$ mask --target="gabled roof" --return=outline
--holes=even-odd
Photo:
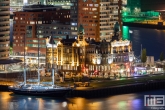
[[[72,44],[78,39],[63,39],[60,41],[63,45],[67,45],[72,46]]]

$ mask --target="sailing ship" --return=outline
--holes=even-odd
[[[40,77],[39,60],[39,37],[38,39],[38,73],[37,71],[38,75],[38,78],[34,80],[33,78],[33,82],[37,82],[37,84],[35,83],[36,84],[31,84],[27,83],[26,75],[26,71],[25,56],[25,49],[24,50],[24,69],[23,76],[24,81],[18,84],[13,86],[9,86],[9,91],[10,91],[16,94],[25,95],[43,96],[47,96],[62,97],[66,95],[66,94],[72,90],[72,88],[68,86],[69,87],[64,87],[53,84],[55,83],[54,78],[55,74],[54,76],[55,69],[54,68],[54,64],[53,62],[52,65],[52,80],[51,85],[45,84],[40,82]],[[46,45],[48,46],[52,46],[52,61],[54,62],[54,53],[53,51],[56,46],[52,36],[50,36],[48,41]],[[24,42],[24,47],[25,47],[25,43]],[[25,41],[25,36],[24,39]]]

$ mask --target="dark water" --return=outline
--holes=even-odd
[[[165,54],[165,30],[150,29],[142,28],[136,28],[130,27],[129,30],[130,30],[134,33],[130,33],[130,36],[129,37],[133,44],[133,49],[135,53],[136,56],[139,56],[140,55],[141,45],[142,43],[142,48],[146,48],[147,54],[149,56],[154,56],[156,61],[157,60],[158,60],[161,53],[162,52],[164,52]]]
[[[8,92],[0,92],[0,110],[149,110],[152,108],[150,107],[145,107],[144,104],[144,95],[165,95],[165,90],[157,90],[155,91],[146,92],[138,93],[126,94],[113,96],[109,96],[105,98],[96,98],[90,99],[78,97],[72,98],[67,98],[61,99],[46,97],[24,96],[22,95],[13,95],[12,93]]]

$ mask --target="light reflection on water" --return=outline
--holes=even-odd
[[[132,47],[134,52],[136,56],[139,56],[140,54],[141,49],[141,45],[142,43],[142,48],[146,48],[147,52],[147,56],[154,56],[156,61],[157,59],[158,61],[161,52],[164,52],[165,54],[165,48],[161,48],[164,47],[165,47],[165,30],[149,29],[143,28],[139,28],[132,27],[128,28],[133,32],[131,34],[130,32],[130,37],[129,37],[132,42]]]
[[[110,96],[102,98],[89,98],[91,99],[78,97],[72,98],[67,98],[59,99],[51,97],[38,97],[32,96],[14,95],[9,92],[0,92],[0,110],[149,110],[152,108],[148,108],[144,107],[144,95],[165,95],[165,90],[156,90],[158,91],[144,92],[140,93],[136,94],[136,93],[131,94],[127,94],[112,96]]]

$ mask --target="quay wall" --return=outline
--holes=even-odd
[[[165,29],[165,25],[161,25],[151,24],[137,23],[127,22],[123,22],[123,26],[137,27],[144,28],[157,29],[161,29],[159,30],[164,29]]]
[[[161,80],[159,81],[151,81],[144,83],[140,83],[125,85],[117,86],[113,87],[99,88],[95,89],[95,88],[88,90],[76,90],[78,89],[73,90],[69,93],[68,93],[67,97],[101,97],[113,95],[124,94],[138,92],[153,90],[161,89],[165,89],[165,80]],[[8,91],[8,85],[0,85],[0,91]]]
[[[77,97],[100,97],[112,95],[124,94],[138,92],[148,91],[152,90],[161,89],[165,89],[165,80],[161,80],[163,81],[158,81],[150,82],[142,83],[132,84],[120,86],[112,87],[101,88],[97,89],[89,90],[73,90],[70,94],[70,96]]]

